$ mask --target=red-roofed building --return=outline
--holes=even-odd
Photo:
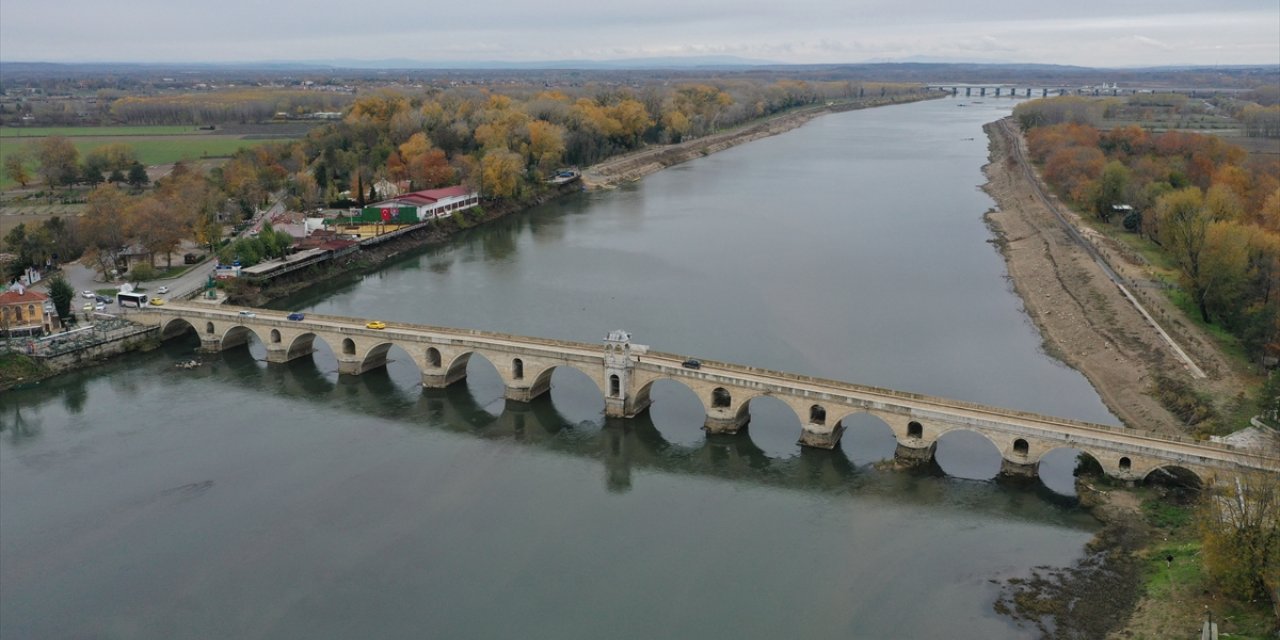
[[[19,285],[0,294],[0,333],[9,336],[43,335],[61,328],[56,314],[52,308],[52,302],[47,295],[26,289]]]
[[[412,192],[369,206],[373,208],[411,207],[416,209],[418,219],[423,220],[450,216],[453,212],[467,209],[479,205],[479,194],[464,186],[456,186]]]

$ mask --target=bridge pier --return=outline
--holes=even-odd
[[[219,353],[223,347],[221,336],[211,336],[201,335],[200,338],[201,343],[197,350],[201,353]]]
[[[838,445],[845,428],[841,421],[831,426],[809,422],[803,425],[801,435],[798,442],[801,446],[831,450]]]
[[[360,375],[376,368],[385,367],[386,363],[385,353],[380,356],[370,356],[363,359],[348,359],[341,356],[338,357],[338,371],[340,375]]]
[[[505,386],[504,398],[513,401],[527,403],[532,401],[536,398],[549,391],[551,384],[551,376],[539,376],[541,381],[535,380],[533,384],[526,386]]]
[[[466,368],[463,366],[450,371],[446,371],[437,373],[422,373],[422,386],[428,388],[445,388],[466,378]]]
[[[936,447],[936,443],[931,443],[925,446],[913,446],[899,442],[896,447],[894,457],[896,461],[904,465],[913,466],[928,464],[933,458]]]
[[[1003,477],[1032,479],[1036,478],[1038,474],[1038,464],[1014,461],[1006,458],[1002,458],[1001,468],[998,474]]]
[[[736,411],[712,411],[706,415],[703,428],[706,433],[711,435],[720,434],[736,434],[749,423],[750,414],[744,411],[740,414]]]
[[[272,363],[281,364],[286,363],[299,358],[311,355],[315,350],[311,342],[294,348],[285,347],[281,348],[274,348],[268,347],[267,352],[267,362]]]

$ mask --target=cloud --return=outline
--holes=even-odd
[[[1152,47],[1167,51],[1171,51],[1175,50],[1175,47],[1155,39],[1140,35],[1135,35],[1131,38],[1137,42]]]

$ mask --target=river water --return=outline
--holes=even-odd
[[[193,338],[0,397],[0,636],[142,638],[556,637],[793,637],[1014,638],[1034,635],[992,612],[997,580],[1077,559],[1095,527],[1071,498],[1072,451],[1055,452],[1042,466],[1044,484],[993,481],[1000,455],[980,435],[958,432],[940,441],[936,469],[883,471],[872,464],[893,454],[893,438],[876,418],[855,419],[836,452],[799,450],[799,419],[776,399],[753,400],[751,425],[739,436],[703,436],[698,399],[674,382],[659,384],[650,413],[633,421],[605,421],[601,393],[578,371],[556,370],[550,395],[528,405],[506,405],[493,365],[473,357],[465,385],[422,391],[408,355],[395,349],[387,369],[342,379],[326,345],[311,358],[267,367],[260,344],[214,356],[196,371],[176,370],[173,362],[191,357]],[[577,195],[479,229],[362,277],[326,283],[276,307],[595,342],[617,327],[659,350],[1115,424],[1084,377],[1046,356],[1014,293],[981,215],[992,203],[978,188],[987,148],[981,125],[1009,113],[1011,102],[950,99],[824,116],[795,131],[708,156],[612,191]]]

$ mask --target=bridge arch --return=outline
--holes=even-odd
[[[1076,478],[1090,476],[1107,475],[1105,462],[1089,451],[1073,445],[1057,445],[1044,448],[1034,459],[1036,473],[1042,484],[1055,493],[1063,495],[1076,495]]]
[[[654,384],[660,381],[666,380],[677,384],[688,390],[696,396],[699,395],[696,389],[689,385],[687,381],[678,377],[665,375],[660,375],[647,380],[637,389],[635,401],[637,405],[647,406],[651,401],[651,395]],[[707,408],[707,401],[703,400],[704,408],[704,412]]]
[[[611,384],[609,383],[602,387],[601,382],[597,376],[593,376],[587,371],[580,367],[570,363],[564,364],[555,364],[544,367],[539,371],[534,379],[533,388],[539,388],[545,386],[549,388],[554,372],[559,369],[566,369],[576,371],[591,380],[596,389],[600,392],[602,398],[609,397],[610,388]],[[619,390],[621,393],[621,382],[619,379]]]
[[[250,338],[265,346],[267,344],[255,329],[245,325],[239,324],[235,324],[224,331],[220,340],[222,350],[249,344]]]
[[[705,444],[707,434],[708,402],[692,387],[683,380],[664,376],[649,381],[644,388],[644,400],[647,404],[648,421],[662,440],[669,444],[692,448]]]
[[[195,327],[188,321],[179,317],[174,317],[168,319],[162,323],[160,331],[161,340],[167,340],[178,336],[188,332],[196,333]]]
[[[1193,470],[1185,466],[1172,464],[1154,466],[1142,475],[1143,484],[1163,484],[1182,487],[1198,488],[1205,486],[1204,479]]]
[[[277,361],[286,362],[313,353],[315,349],[315,342],[317,338],[333,353],[337,353],[333,346],[324,337],[308,331],[304,331],[295,335],[280,334],[280,345],[283,345],[282,354]]]
[[[833,424],[843,431],[837,447],[843,451],[848,459],[857,466],[894,458],[900,443],[900,436],[894,428],[889,416],[866,409],[857,409],[843,413]]]
[[[984,480],[993,478],[1000,474],[1005,460],[1001,447],[988,435],[979,431],[963,427],[956,427],[944,431],[937,436],[934,457],[939,467],[949,475],[962,478]]]

